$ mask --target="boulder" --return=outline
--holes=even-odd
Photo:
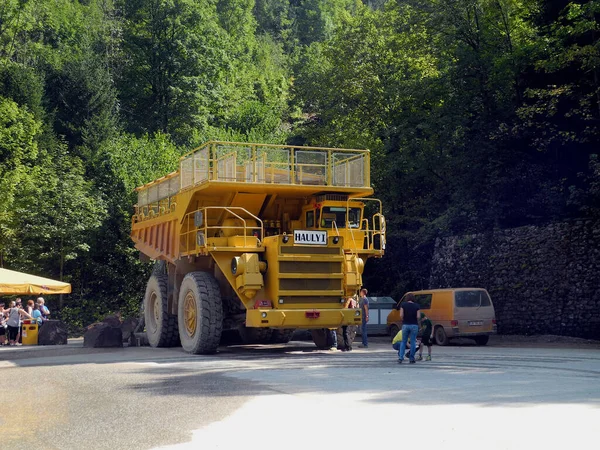
[[[105,323],[110,325],[114,327],[119,327],[121,324],[121,318],[120,313],[116,313],[116,314],[106,316],[104,319],[102,319],[101,323]]]
[[[38,345],[66,345],[68,334],[67,327],[61,320],[46,320],[39,329],[38,336]]]
[[[128,318],[123,321],[120,325],[122,331],[123,337],[123,342],[128,342],[136,329],[138,325],[139,320],[135,318]]]
[[[110,323],[100,322],[89,326],[84,336],[84,347],[94,348],[117,347],[123,347],[123,334],[120,325],[115,326]]]

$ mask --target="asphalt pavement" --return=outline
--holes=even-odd
[[[178,349],[129,348],[119,349],[83,349],[79,340],[62,347],[0,349],[0,374],[5,388],[2,396],[4,408],[0,409],[0,448],[5,449],[168,449],[256,448],[299,449],[354,445],[371,449],[402,446],[503,449],[587,446],[600,440],[600,351],[597,346],[566,348],[562,346],[466,346],[433,347],[433,361],[397,364],[397,356],[385,339],[374,339],[368,349],[355,349],[352,353],[319,351],[309,342],[293,342],[287,345],[226,347],[213,356],[191,356]]]

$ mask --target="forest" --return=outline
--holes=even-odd
[[[600,215],[600,0],[239,0],[0,0],[0,266],[71,282],[73,294],[49,302],[72,326],[84,326],[112,311],[136,315],[151,266],[141,262],[129,236],[135,187],[173,171],[179,156],[209,139],[370,149],[374,195],[382,200],[388,224],[388,244],[385,259],[367,263],[365,282],[373,294],[398,296],[408,289],[426,288],[435,238]]]

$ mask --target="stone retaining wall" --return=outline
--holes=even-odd
[[[498,323],[498,332],[502,334],[551,334],[600,339],[600,221],[589,221],[580,220],[554,224],[543,227],[530,226],[498,231],[492,233],[451,237],[437,240],[433,257],[430,288],[453,287],[484,287],[489,291],[495,306]]]

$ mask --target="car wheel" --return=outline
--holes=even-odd
[[[437,345],[444,346],[448,345],[449,341],[444,329],[443,326],[440,326],[436,327],[434,335],[435,339]]]
[[[483,346],[487,344],[489,340],[489,336],[485,335],[483,336],[476,336],[474,339],[477,345],[479,346]]]
[[[397,334],[400,331],[398,326],[396,325],[391,325],[390,328],[390,339],[392,342],[394,338]]]

